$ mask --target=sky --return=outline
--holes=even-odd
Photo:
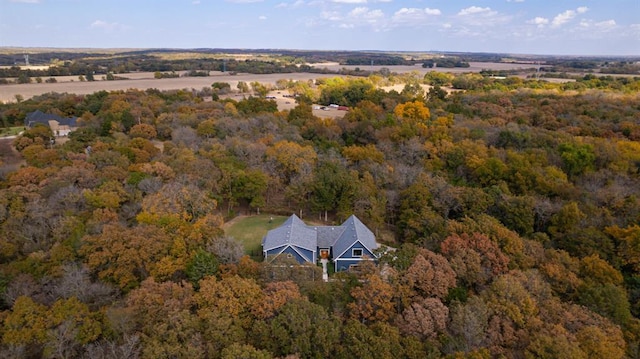
[[[0,0],[0,47],[115,48],[233,48],[256,49],[345,50],[488,52],[519,54],[601,56],[640,55],[640,0],[274,0]]]

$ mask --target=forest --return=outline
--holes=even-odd
[[[0,266],[0,357],[34,358],[640,358],[640,78],[586,76],[564,84],[514,77],[502,79],[473,74],[430,73],[419,79],[415,74],[359,77],[341,76],[313,83],[282,81],[279,90],[295,96],[297,107],[280,111],[274,102],[259,95],[236,100],[210,94],[226,86],[202,90],[97,92],[89,95],[51,93],[14,103],[0,104],[0,115],[5,126],[22,125],[26,115],[35,110],[78,118],[79,127],[64,140],[51,144],[52,130],[41,125],[26,130],[12,142],[24,163],[11,167],[4,152],[0,157]],[[388,249],[353,272],[332,273],[328,283],[308,276],[320,267],[256,261],[245,255],[241,245],[223,232],[222,225],[238,214],[258,213],[301,214],[304,220],[316,220],[326,212],[332,225],[355,213]],[[350,106],[343,118],[322,119],[313,115],[314,103]],[[379,87],[400,81],[405,84],[402,91],[384,91]]]

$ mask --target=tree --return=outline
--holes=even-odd
[[[618,253],[625,265],[630,267],[634,271],[640,271],[640,225],[634,224],[625,228],[621,228],[617,226],[606,227],[604,232],[616,239],[618,243]]]
[[[218,261],[215,255],[199,248],[192,256],[186,265],[185,272],[190,281],[197,287],[198,282],[205,277],[216,274],[218,270]]]
[[[209,119],[203,121],[198,124],[197,129],[197,134],[200,136],[207,138],[211,138],[215,137],[217,133],[216,122],[214,119]]]
[[[249,86],[246,82],[242,81],[239,81],[237,85],[237,89],[238,89],[240,93],[247,93],[249,90]]]
[[[458,278],[464,286],[480,288],[491,281],[494,277],[507,272],[509,260],[502,252],[496,243],[492,241],[485,235],[478,233],[471,235],[464,233],[459,235],[454,234],[446,238],[441,244],[441,250],[443,254],[449,261]]]
[[[271,359],[272,357],[268,351],[256,349],[256,348],[252,346],[247,344],[234,343],[222,350],[221,355],[221,359]]]
[[[275,143],[273,146],[268,148],[265,153],[268,159],[274,162],[282,179],[285,184],[289,184],[294,176],[299,175],[309,175],[317,159],[317,155],[312,146],[303,146],[294,142],[284,140]]]
[[[418,253],[404,275],[403,280],[421,296],[426,297],[436,297],[442,299],[448,295],[450,289],[456,287],[456,275],[446,258],[440,255],[425,249],[420,249]]]
[[[207,251],[211,252],[219,260],[221,264],[237,264],[244,255],[244,248],[242,243],[232,237],[226,236],[218,236],[220,237],[212,238],[211,240],[206,246]]]
[[[115,224],[108,224],[103,227],[101,234],[85,236],[82,240],[82,246],[79,251],[86,258],[87,264],[100,278],[114,283],[124,290],[129,290],[135,287],[143,280],[161,270],[161,259],[168,255],[174,241],[157,227],[148,225],[140,225],[133,228],[128,228]]]
[[[344,167],[337,163],[333,162],[323,162],[317,167],[313,182],[311,184],[311,190],[312,196],[311,201],[312,209],[325,212],[325,219],[327,211],[349,209],[353,207],[352,205],[356,192],[356,187],[353,178]]]
[[[209,193],[191,184],[182,184],[174,181],[163,186],[161,190],[144,198],[142,202],[142,212],[139,216],[139,220],[151,222],[165,217],[170,218],[177,218],[184,221],[192,223],[212,212],[217,206],[217,202],[213,199]]]
[[[302,298],[302,296],[297,285],[291,281],[285,281],[283,282],[271,282],[266,284],[263,289],[262,302],[254,308],[254,314],[259,318],[264,319],[271,318],[278,314],[282,307],[288,302]]]
[[[155,138],[157,134],[155,127],[151,125],[147,124],[138,124],[130,128],[129,135],[133,138],[139,137],[144,139],[151,140]]]
[[[427,339],[435,339],[440,334],[445,332],[446,326],[449,319],[449,309],[437,298],[424,298],[423,300],[413,303],[404,310],[396,322],[399,329],[405,334],[415,336],[422,340]]]
[[[264,98],[267,94],[269,91],[269,87],[256,81],[250,83],[252,89],[254,93],[258,94],[259,97]]]
[[[347,308],[349,309],[350,317],[365,323],[371,323],[381,321],[387,321],[394,316],[394,305],[392,301],[393,293],[392,287],[381,279],[377,274],[371,274],[365,280],[364,285],[353,288],[351,292],[354,302],[348,304]]]
[[[35,303],[30,297],[22,296],[17,298],[12,308],[11,312],[7,314],[3,321],[3,326],[2,343],[15,346],[23,346],[43,344],[46,340],[47,335],[46,331],[49,324],[47,320],[47,308],[43,305]]]
[[[569,176],[574,177],[582,174],[595,168],[595,161],[596,157],[594,151],[593,146],[586,144],[564,143],[559,146],[559,150],[565,170]]]
[[[268,332],[264,332],[260,337],[260,346],[263,346],[276,356],[297,355],[306,358],[323,358],[330,357],[339,341],[340,332],[337,321],[329,316],[324,308],[318,305],[301,299],[290,301],[281,308],[280,312],[268,325]]]
[[[424,178],[421,177],[400,193],[400,204],[398,216],[398,225],[402,240],[410,243],[437,242],[443,236],[445,227],[445,221],[443,217],[435,211],[430,205],[433,197],[431,193],[431,189],[428,187]]]
[[[140,335],[142,357],[156,358],[163,357],[202,357],[206,354],[199,327],[200,323],[199,318],[191,312],[195,304],[193,289],[189,283],[157,282],[152,278],[143,281],[139,288],[132,290],[126,299],[127,315],[133,315],[135,329]]]
[[[408,102],[397,105],[394,110],[394,113],[397,118],[406,123],[416,125],[420,124],[424,125],[429,123],[430,117],[430,112],[428,107],[421,101],[411,101],[413,102]]]
[[[234,318],[239,318],[242,320],[246,320],[250,318],[250,314],[261,302],[263,293],[257,283],[252,279],[247,279],[236,276],[230,276],[218,281],[213,275],[200,280],[200,290],[195,297],[198,307],[203,310],[215,309]]]

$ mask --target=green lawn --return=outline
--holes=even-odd
[[[262,239],[268,230],[275,228],[282,224],[288,217],[282,216],[274,216],[267,214],[263,214],[239,219],[238,221],[230,225],[225,231],[226,235],[234,238],[239,241],[244,245],[245,253],[255,259],[260,260],[262,257],[262,252],[261,243]],[[273,217],[273,221],[269,220]]]
[[[24,127],[20,126],[18,127],[10,127],[6,128],[4,127],[0,128],[0,137],[10,136],[14,136],[20,134],[18,133],[24,130]]]

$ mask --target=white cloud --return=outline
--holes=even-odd
[[[508,22],[511,18],[511,16],[500,13],[488,7],[483,8],[475,6],[473,6],[460,10],[457,15],[462,23],[459,25],[484,26],[494,26]]]
[[[261,2],[264,0],[225,0],[226,2],[235,3],[252,3]]]
[[[572,10],[568,10],[555,16],[553,20],[552,21],[552,26],[555,27],[559,27],[573,19],[576,15],[576,12]]]
[[[607,32],[612,30],[617,27],[617,24],[615,20],[611,19],[612,20],[608,20],[599,22],[595,22],[591,20],[582,20],[579,25],[583,28],[589,28],[595,31],[602,32]]]
[[[195,0],[191,2],[193,3],[191,4],[196,5],[198,5],[202,2],[199,0]]]
[[[376,18],[384,16],[384,14],[379,10],[370,10],[366,7],[355,7],[349,14],[349,16],[356,18]]]
[[[541,17],[537,17],[526,22],[529,24],[537,25],[537,27],[541,28],[548,24],[549,23],[549,19]]]
[[[578,8],[575,10],[567,10],[555,16],[551,23],[551,27],[559,27],[574,19],[578,14],[582,14],[586,13],[590,8],[583,6]]]
[[[291,3],[283,2],[280,3],[275,6],[277,8],[285,8],[290,7],[294,8],[299,7],[305,4],[305,1],[303,0],[298,0]]]
[[[425,8],[424,10],[425,14],[430,15],[441,15],[441,11],[438,9]]]
[[[91,22],[90,28],[103,30],[106,32],[122,31],[128,29],[129,27],[125,25],[114,22],[110,23],[102,20],[97,20],[92,23]]]
[[[439,9],[423,8],[425,9],[417,8],[401,8],[400,10],[396,11],[392,17],[392,23],[399,25],[405,25],[414,26],[423,25],[430,21],[430,18],[441,15],[441,11]]]
[[[262,15],[257,18],[260,20],[265,20],[268,18],[266,16]]]
[[[325,20],[334,21],[339,21],[343,18],[342,17],[337,11],[323,11],[322,13],[321,11],[320,17]]]
[[[34,4],[40,3],[40,0],[11,0],[11,2],[21,3],[25,3]]]
[[[344,14],[340,13],[337,11],[325,11],[321,12],[320,17],[321,19],[335,23],[335,26],[342,28],[354,28],[360,26],[373,26],[375,31],[379,31],[385,27],[387,22],[383,11],[378,9],[373,9],[363,6],[359,6]]]
[[[475,6],[473,6],[466,8],[459,11],[458,15],[462,16],[473,15],[471,14],[490,13],[491,11],[490,7],[483,8]]]
[[[337,3],[355,4],[363,4],[367,3],[367,0],[332,0],[332,2]]]

